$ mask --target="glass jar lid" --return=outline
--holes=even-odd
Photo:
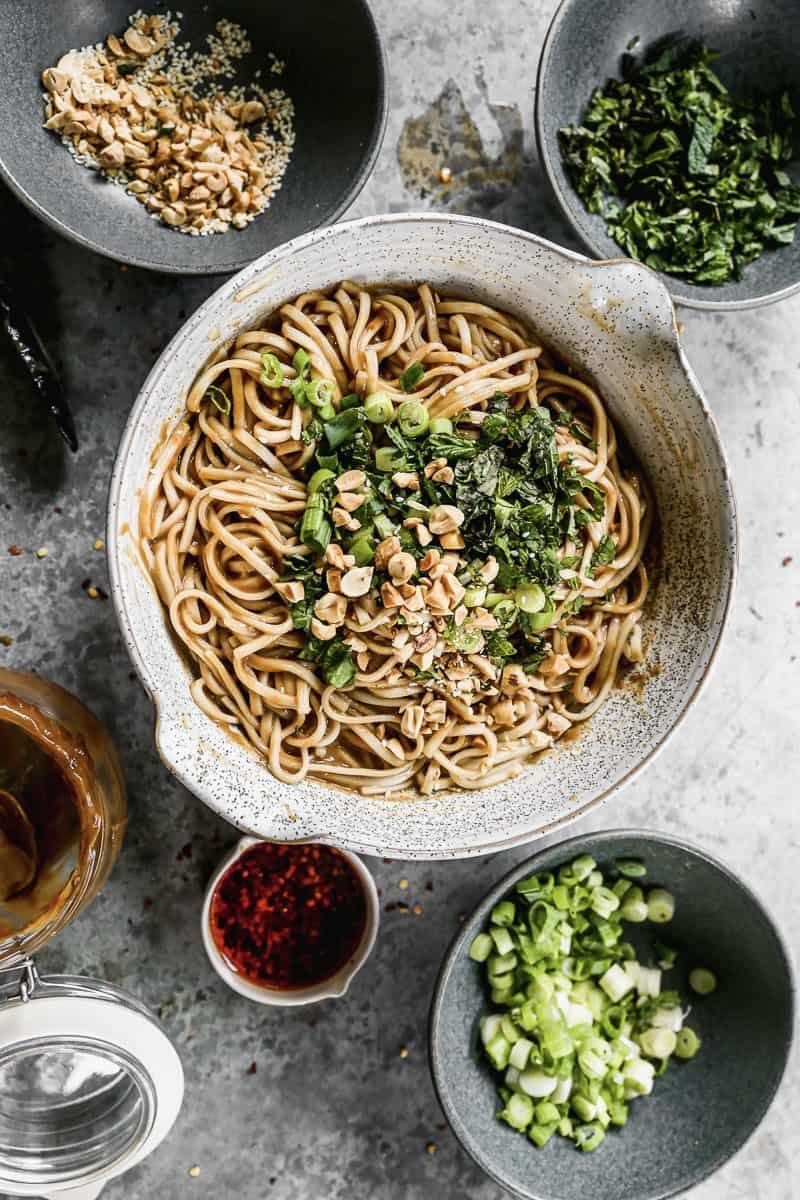
[[[132,995],[101,981],[67,976],[39,977],[30,961],[20,971],[0,971],[0,1192],[23,1196],[47,1196],[101,1182],[125,1171],[152,1151],[168,1132],[178,1114],[183,1094],[183,1072],[176,1050],[152,1014]]]

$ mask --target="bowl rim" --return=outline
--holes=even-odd
[[[268,839],[246,836],[241,838],[220,861],[208,882],[200,912],[201,940],[209,962],[219,977],[229,988],[245,998],[259,1004],[274,1007],[297,1007],[343,997],[373,951],[380,925],[380,903],[376,884],[370,871],[357,855],[342,847],[334,847],[348,862],[362,885],[366,906],[366,919],[363,934],[353,954],[334,974],[316,983],[299,988],[283,990],[253,983],[230,967],[213,939],[210,928],[210,910],[214,894],[220,881],[229,868],[252,846],[264,843]]]
[[[113,252],[91,236],[55,216],[16,177],[8,166],[0,145],[0,179],[10,190],[34,215],[61,236],[85,249],[118,263],[167,275],[211,277],[231,274],[242,270],[265,253],[270,253],[288,243],[280,243],[271,249],[253,256],[235,257],[224,264],[214,266],[165,264],[136,254]],[[377,71],[378,101],[369,137],[363,148],[358,167],[350,185],[337,201],[315,219],[315,223],[301,237],[334,223],[354,202],[370,178],[383,145],[388,119],[388,62],[386,49],[369,0],[354,0],[361,6],[373,44]],[[267,216],[268,208],[258,216]],[[186,238],[190,245],[195,239]]]
[[[560,1200],[559,1197],[530,1192],[527,1196],[515,1189],[482,1158],[479,1148],[461,1134],[458,1113],[452,1113],[445,1099],[444,1076],[436,1047],[444,994],[457,959],[472,932],[472,927],[478,912],[498,902],[520,877],[535,870],[538,862],[556,852],[568,858],[595,838],[613,843],[635,838],[676,847],[718,870],[740,889],[765,920],[783,963],[788,984],[788,1019],[783,1041],[784,1051],[783,1061],[772,1088],[741,1141],[730,1153],[717,1154],[689,1185],[681,1185],[647,1195],[646,1200],[668,1200],[705,1180],[740,1153],[759,1128],[773,1102],[784,1079],[793,1043],[797,1000],[797,983],[791,952],[778,923],[767,905],[740,874],[695,842],[656,830],[633,827],[607,829],[590,830],[544,846],[505,873],[478,901],[455,933],[443,955],[434,985],[429,1009],[427,1039],[429,1071],[437,1099],[450,1128],[461,1146],[481,1170],[498,1185],[520,1200]]]
[[[573,206],[557,178],[549,148],[543,113],[543,93],[546,76],[551,64],[555,40],[568,11],[581,0],[560,0],[547,29],[538,61],[534,105],[534,127],[538,154],[549,184],[561,211],[573,232],[590,252],[602,259],[606,251],[593,238],[576,217]],[[786,299],[800,291],[800,277],[793,283],[777,290],[734,300],[722,300],[706,299],[683,294],[681,278],[649,268],[665,285],[674,303],[698,310],[727,312],[740,311],[761,307]],[[571,188],[571,193],[580,204],[576,193]]]
[[[495,230],[527,244],[543,247],[560,259],[581,264],[593,271],[612,266],[627,266],[647,276],[660,291],[671,312],[671,346],[711,433],[721,466],[721,486],[731,551],[727,560],[727,585],[716,639],[700,677],[685,698],[682,709],[654,747],[607,788],[581,805],[575,812],[567,812],[537,828],[475,844],[420,849],[361,839],[358,835],[316,830],[305,839],[341,846],[360,854],[426,861],[479,856],[530,843],[570,825],[603,804],[634,779],[654,761],[687,716],[704,689],[716,665],[732,605],[739,564],[740,533],[738,513],[729,464],[717,422],[681,344],[674,307],[666,287],[656,272],[638,261],[622,257],[599,261],[516,227],[468,215],[421,211],[371,215],[312,230],[268,252],[226,281],[189,315],[159,356],[141,386],[120,439],[109,484],[106,535],[112,600],[123,640],[138,675],[155,707],[155,747],[166,768],[192,793],[225,820],[231,821],[226,809],[182,767],[176,767],[163,747],[161,728],[163,700],[153,689],[124,595],[121,538],[117,521],[123,475],[142,409],[154,385],[173,355],[173,346],[204,321],[219,292],[225,287],[238,294],[252,285],[254,276],[322,239],[383,224],[414,225],[421,222]]]

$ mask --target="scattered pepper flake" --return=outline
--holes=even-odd
[[[782,566],[785,567],[789,566],[793,561],[793,556],[787,554],[782,560]]]
[[[37,558],[42,559],[48,556],[48,548],[43,546],[36,549],[36,554]]]
[[[193,853],[193,847],[191,842],[188,842],[181,847],[176,856],[176,861],[180,862],[186,859],[191,860]]]
[[[19,546],[15,545],[8,546],[8,554],[12,556],[19,556],[23,554],[23,550]]]
[[[143,901],[143,910],[149,910],[153,905],[153,900],[149,897],[145,897]]]
[[[253,1075],[257,1073],[257,1064],[254,1060],[247,1069],[246,1074],[249,1075]]]

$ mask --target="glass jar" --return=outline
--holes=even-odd
[[[155,1016],[130,993],[101,980],[68,976],[39,977],[31,956],[88,906],[104,884],[120,850],[126,819],[125,787],[116,751],[104,728],[74,696],[38,676],[0,669],[0,1194],[45,1197],[49,1200],[94,1200],[106,1182],[140,1162],[166,1136],[180,1109],[184,1084],[180,1058]]]
[[[6,899],[0,890],[0,968],[17,964],[47,943],[91,902],[106,880],[120,850],[126,822],[126,789],[113,741],[97,720],[76,698],[58,686],[32,674],[0,669],[0,788],[16,799],[25,811],[37,844],[38,870],[33,885]]]

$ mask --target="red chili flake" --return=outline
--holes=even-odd
[[[54,506],[52,510],[54,514],[61,515],[63,510],[60,506]]]
[[[430,880],[425,883],[425,891],[432,892],[434,888],[433,880]]]
[[[212,897],[210,924],[214,941],[232,967],[254,983],[281,988],[298,988],[322,981],[337,972],[358,948],[366,925],[366,900],[362,884],[347,859],[335,848],[320,845],[259,843],[246,850],[225,872]]]
[[[246,1074],[249,1075],[253,1075],[257,1073],[257,1064],[254,1060],[247,1069]]]
[[[19,556],[23,554],[23,550],[19,546],[15,545],[8,546],[8,551],[9,555],[14,556]]]
[[[176,861],[180,862],[186,859],[191,860],[193,852],[192,842],[187,843],[181,848],[176,856]]]
[[[389,864],[393,863],[394,860],[390,858],[384,857],[382,860],[384,864]]]
[[[143,901],[143,906],[144,910],[148,910],[153,907],[153,901],[150,897],[145,897]]]
[[[782,560],[781,566],[786,567],[793,562],[793,556],[787,554]]]

